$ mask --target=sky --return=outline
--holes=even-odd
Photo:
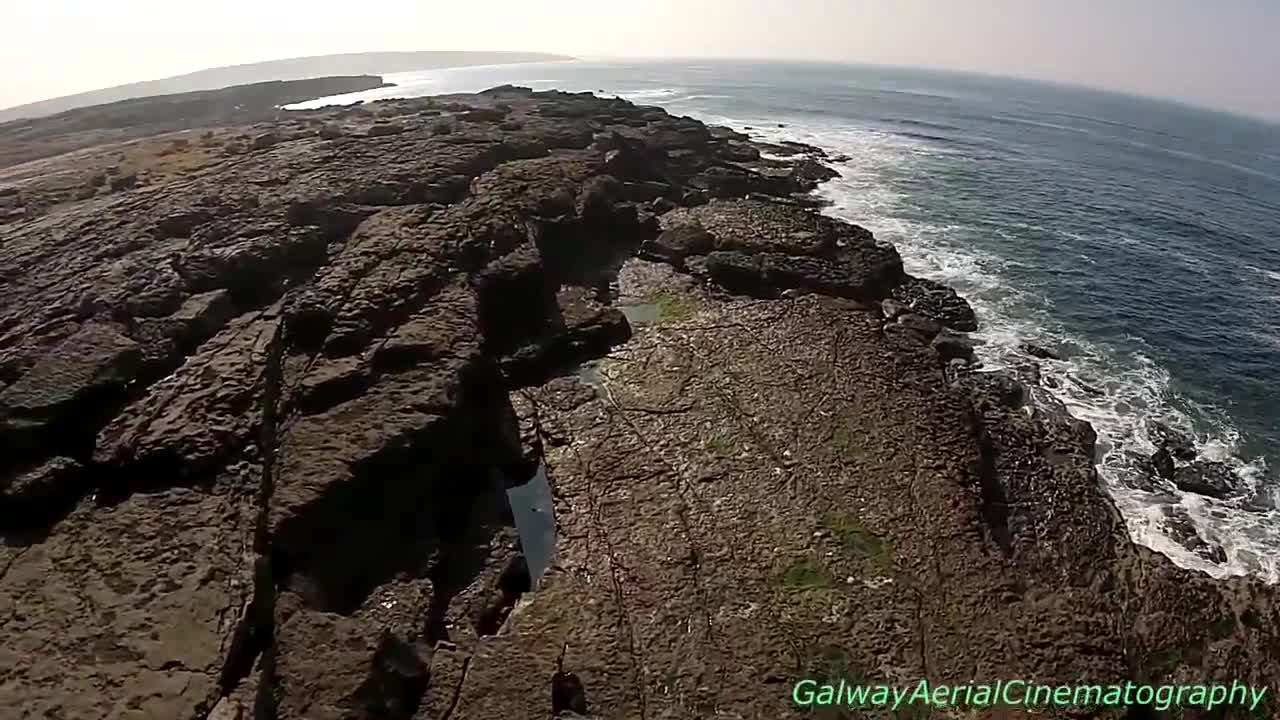
[[[365,3],[330,0],[221,0],[197,3],[186,0],[44,0],[36,2],[9,1],[0,35],[0,107],[130,82],[159,78],[211,67],[306,55],[387,50],[516,50],[613,57],[739,57],[845,61],[938,68],[1050,80],[1163,97],[1280,120],[1280,0],[543,0],[381,0]]]

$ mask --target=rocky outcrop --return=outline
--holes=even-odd
[[[398,101],[307,113],[228,131],[238,146],[198,167],[140,174],[136,186],[47,207],[0,226],[0,501],[0,579],[0,706],[65,718],[479,718],[593,714],[600,717],[777,716],[787,713],[787,685],[804,673],[858,674],[894,682],[1004,677],[1070,680],[1236,678],[1260,684],[1280,681],[1275,593],[1243,579],[1214,583],[1133,546],[1093,471],[1093,432],[1009,377],[972,372],[974,311],[948,288],[906,275],[897,252],[861,228],[816,214],[800,196],[826,176],[819,151],[795,144],[761,154],[746,136],[619,100],[506,87],[475,95]],[[556,498],[557,559],[534,588],[506,495],[543,466]]]
[[[952,289],[936,282],[923,278],[912,278],[893,288],[893,297],[915,312],[934,319],[953,330],[965,332],[971,332],[978,328],[977,318],[969,304]]]

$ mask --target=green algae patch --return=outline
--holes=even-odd
[[[804,559],[793,564],[784,572],[780,579],[781,584],[785,587],[798,590],[830,588],[832,584],[832,578],[830,573],[820,562],[810,559]]]
[[[822,527],[847,551],[857,556],[871,561],[881,568],[887,570],[893,567],[893,549],[890,542],[866,529],[856,518],[844,513],[831,513],[822,518]]]
[[[680,322],[691,318],[697,310],[697,303],[691,298],[681,293],[665,291],[657,294],[651,299],[657,310],[657,321],[661,323]]]
[[[705,447],[713,454],[722,458],[727,458],[732,456],[734,452],[734,445],[732,440],[727,434],[717,434],[708,439],[705,443]]]

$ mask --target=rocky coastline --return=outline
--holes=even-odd
[[[1254,683],[1280,690],[1280,602],[1275,588],[1250,579],[1212,580],[1133,544],[1095,472],[1092,430],[1011,376],[975,371],[969,333],[981,319],[949,288],[906,274],[897,251],[862,228],[820,214],[810,192],[833,175],[820,148],[757,144],[746,135],[616,99],[503,86],[474,95],[386,101],[161,134],[0,170],[0,675],[0,705],[27,717],[143,719],[800,717],[789,691],[801,677],[951,683],[1030,677],[1042,682]],[[554,564],[536,579],[523,559],[506,493],[542,467],[553,491],[558,539]],[[1166,718],[1154,708],[1078,708],[1077,718]]]

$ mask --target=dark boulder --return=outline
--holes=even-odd
[[[46,521],[49,516],[57,513],[65,505],[76,498],[82,490],[80,479],[82,467],[78,461],[65,457],[54,457],[13,478],[5,485],[6,480],[0,475],[0,507],[6,508],[9,514],[5,522],[7,527],[37,526]]]
[[[1024,353],[1038,359],[1043,359],[1060,360],[1064,359],[1062,355],[1056,351],[1031,342],[1024,342],[1019,345],[1019,350]]]
[[[641,247],[642,255],[656,260],[677,263],[690,255],[702,255],[711,251],[715,243],[715,237],[696,221],[674,226],[662,232],[658,237],[645,241]]]
[[[1174,480],[1175,476],[1175,467],[1173,458],[1165,448],[1162,447],[1149,457],[1149,465],[1154,474],[1166,480]]]
[[[83,405],[93,403],[106,392],[121,391],[132,378],[140,363],[142,356],[139,344],[122,333],[124,329],[111,324],[94,322],[87,324],[41,359],[24,375],[0,394],[0,410],[15,418],[37,421],[51,420],[73,413]]]
[[[934,338],[931,345],[944,361],[959,359],[965,361],[970,361],[974,359],[975,355],[973,342],[962,336],[948,331],[943,331]]]
[[[839,173],[827,166],[815,160],[805,159],[796,164],[791,172],[791,177],[801,190],[812,190],[822,183],[839,177]]]
[[[976,316],[970,305],[951,288],[931,280],[920,278],[909,278],[893,289],[892,297],[910,307],[913,312],[932,318],[950,329],[965,332],[969,332],[979,329]]]
[[[932,341],[941,331],[941,326],[934,320],[912,313],[906,313],[897,317],[895,324],[899,327],[913,333],[926,342]]]
[[[576,674],[557,671],[552,679],[552,703],[553,715],[567,712],[580,716],[588,714],[585,691],[582,682]]]
[[[1173,457],[1181,460],[1190,461],[1196,459],[1195,438],[1191,433],[1182,430],[1162,421],[1154,420],[1148,424],[1148,435],[1158,446],[1166,448]]]
[[[1178,488],[1184,491],[1215,498],[1222,499],[1239,494],[1238,479],[1229,466],[1223,463],[1208,461],[1197,461],[1175,470],[1173,479]]]

